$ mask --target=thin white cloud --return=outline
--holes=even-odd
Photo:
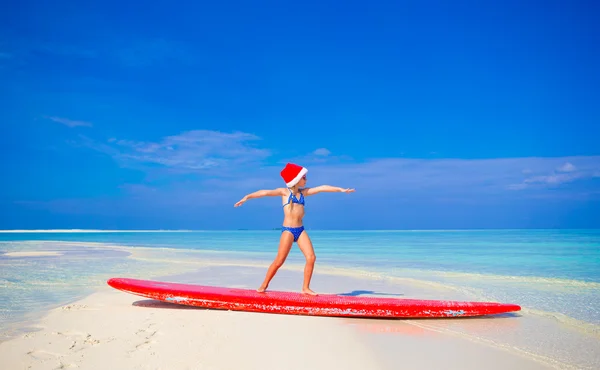
[[[309,169],[310,177],[309,186],[324,184],[361,189],[361,193],[388,197],[392,193],[394,198],[410,197],[426,194],[434,199],[477,196],[518,196],[518,191],[528,190],[526,196],[549,189],[564,188],[569,193],[568,183],[600,177],[600,156],[581,156],[565,158],[530,158],[466,159],[434,159],[388,158],[373,159],[365,162],[299,162]],[[193,188],[211,189],[221,191],[233,190],[237,193],[254,189],[283,186],[279,174],[285,160],[276,166],[250,166],[245,172],[231,171],[217,174],[213,178],[193,184]],[[568,160],[576,170],[566,173],[553,173],[554,169],[560,167]],[[585,191],[594,190],[593,185]],[[530,169],[523,174],[523,168]]]
[[[358,162],[349,157],[335,155],[325,148],[318,148],[300,158],[281,158],[275,166],[266,165],[265,161],[270,155],[269,150],[252,145],[261,139],[252,134],[241,132],[228,133],[205,130],[192,130],[155,141],[140,141],[111,138],[104,142],[98,142],[82,136],[84,145],[109,155],[123,166],[141,168],[150,167],[154,171],[148,171],[149,181],[180,181],[176,174],[210,174],[211,180],[192,185],[216,189],[244,189],[251,184],[270,187],[280,185],[279,173],[285,162],[291,161],[309,168],[312,186],[314,181],[346,187],[354,187],[381,194],[392,191],[396,194],[432,193],[440,196],[451,197],[460,194],[503,194],[529,190],[554,188],[573,182],[600,177],[600,156],[500,158],[492,159],[382,158]],[[156,167],[163,168],[163,173],[157,173]]]
[[[317,149],[311,153],[317,156],[321,156],[325,157],[330,155],[331,153],[328,149],[324,148],[321,148]]]
[[[558,172],[571,172],[576,171],[576,167],[572,164],[570,162],[566,162],[566,163],[558,168],[557,169]]]
[[[300,164],[305,165],[309,165],[329,163],[329,164],[352,161],[351,157],[343,155],[335,155],[329,150],[325,148],[319,148],[305,155],[289,158],[285,158],[280,161],[280,163],[291,162]]]
[[[545,159],[545,166],[541,166],[538,171],[532,171],[526,174],[529,175],[519,183],[511,184],[508,188],[514,190],[521,190],[534,187],[554,187],[579,180],[596,178],[600,169],[600,157],[596,156],[589,157],[553,158]],[[556,164],[552,169],[548,168],[550,164]],[[575,165],[571,162],[578,163]]]
[[[324,148],[317,148],[301,158],[281,158],[268,166],[269,151],[256,145],[260,138],[250,133],[238,132],[227,133],[207,130],[195,130],[161,138],[155,141],[141,141],[113,138],[100,142],[81,136],[83,145],[111,156],[123,167],[137,168],[147,173],[142,187],[130,183],[128,195],[150,202],[183,202],[186,198],[191,202],[207,202],[213,193],[210,204],[224,204],[254,190],[284,186],[279,173],[286,161],[290,161],[306,166],[310,174],[309,186],[324,184],[356,188],[360,196],[369,197],[375,201],[395,202],[410,199],[422,199],[427,202],[475,202],[483,197],[489,199],[558,196],[562,199],[584,199],[598,193],[598,183],[584,181],[600,176],[600,156],[584,156],[545,158],[534,157],[485,159],[379,158],[358,162],[346,157],[336,155]],[[583,186],[569,186],[579,181]]]
[[[510,158],[465,160],[467,159],[431,159],[387,158],[375,159],[359,163],[342,163],[314,162],[306,165],[310,174],[309,186],[324,184],[360,189],[361,194],[397,198],[427,195],[433,199],[484,196],[522,196],[516,190],[530,190],[522,195],[526,196],[562,186],[567,191],[575,192],[580,190],[569,190],[568,183],[600,176],[600,156],[582,156],[566,158]],[[279,174],[285,160],[280,165],[256,167],[244,173],[232,172],[224,176],[215,177],[194,186],[206,189],[230,189],[236,192],[283,186]],[[544,177],[544,173],[553,170],[567,159],[580,170],[561,174],[558,179]],[[586,191],[593,191],[593,183]],[[522,168],[531,169],[524,174]]]
[[[368,193],[397,197],[409,197],[418,194],[429,194],[433,197],[450,197],[462,195],[517,195],[513,191],[521,190],[542,191],[563,186],[573,182],[600,177],[600,156],[582,156],[563,158],[538,158],[534,157],[520,158],[474,159],[431,159],[387,158],[375,159],[359,163],[341,163],[315,162],[307,166],[311,175],[309,187],[323,183],[345,187],[354,187]],[[561,167],[566,162],[570,163],[575,170],[565,173],[555,173],[555,169]],[[258,176],[272,176],[279,168],[272,168],[261,172]]]
[[[586,173],[578,173],[573,175],[569,174],[556,174],[545,176],[535,176],[524,180],[524,184],[519,185],[530,184],[547,184],[551,185],[556,184],[560,184],[573,181],[579,178],[585,177]]]
[[[76,120],[72,120],[67,118],[52,116],[48,117],[45,117],[48,119],[55,122],[60,123],[64,125],[72,128],[77,127],[93,127],[92,123],[85,121]]]
[[[512,190],[522,190],[527,188],[527,184],[509,184],[508,186],[507,184],[507,189]]]
[[[270,155],[270,151],[252,146],[251,142],[260,140],[257,136],[247,133],[239,132],[227,133],[205,130],[192,130],[177,135],[165,137],[155,142],[146,142],[111,138],[105,143],[100,143],[87,139],[85,144],[94,149],[110,155],[121,164],[126,166],[145,165],[158,165],[162,167],[184,172],[191,172],[227,166],[238,166],[243,164],[257,162],[264,159]]]
[[[431,159],[385,158],[345,164],[316,163],[309,165],[309,187],[324,184],[354,188],[358,191],[348,201],[368,202],[371,211],[384,207],[421,203],[425,206],[450,204],[454,207],[482,204],[515,204],[524,199],[542,202],[551,199],[566,201],[586,201],[600,197],[599,183],[583,182],[600,176],[600,156],[580,156],[564,158],[511,158],[466,160],[462,159]],[[195,131],[165,138],[158,142],[136,142],[113,140],[111,144],[95,144],[97,149],[119,158],[128,152],[131,161],[147,161],[187,173],[198,173],[207,156],[222,155],[233,162],[221,162],[225,170],[211,172],[209,176],[202,176],[185,178],[164,176],[156,181],[148,175],[142,184],[124,184],[120,197],[97,199],[63,199],[44,202],[20,202],[24,205],[45,208],[58,212],[74,212],[113,215],[127,212],[134,213],[142,209],[164,212],[201,207],[229,208],[245,194],[258,190],[285,186],[279,174],[283,165],[261,166],[265,154],[247,146],[244,140],[257,140],[253,135],[241,133],[227,134],[209,131]],[[551,175],[545,174],[563,166],[567,161],[577,169],[571,172]],[[323,205],[338,201],[334,197],[323,197],[318,200]],[[230,153],[242,154],[243,160],[253,159],[254,163],[243,163]],[[221,147],[235,148],[226,153]],[[577,181],[583,181],[580,185],[572,185]],[[523,167],[531,170],[524,174]]]

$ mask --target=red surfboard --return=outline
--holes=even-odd
[[[259,293],[254,290],[234,288],[205,286],[124,278],[113,278],[108,280],[107,284],[118,290],[153,299],[184,305],[214,309],[303,315],[387,318],[420,318],[480,316],[518,311],[522,308],[518,305],[490,302],[471,302],[365,297],[355,297],[327,294],[312,296],[294,292],[270,291]]]

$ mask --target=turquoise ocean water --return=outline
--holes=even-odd
[[[600,324],[600,230],[495,230],[449,231],[328,231],[308,230],[317,255],[316,275],[326,265],[381,279],[408,278],[453,289],[477,300],[493,300],[520,304],[524,309],[596,327]],[[276,254],[280,230],[266,231],[131,232],[90,232],[0,233],[0,328],[4,333],[12,325],[35,317],[36,313],[74,300],[104,284],[107,278],[113,276],[147,277],[168,275],[196,269],[201,265],[213,261],[249,261],[267,265]],[[303,263],[303,256],[295,247],[289,256],[289,263]],[[55,255],[33,256],[14,252],[54,251]]]

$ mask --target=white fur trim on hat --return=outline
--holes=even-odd
[[[295,178],[290,181],[286,183],[287,187],[292,187],[298,183],[304,175],[308,172],[307,168],[303,167]]]

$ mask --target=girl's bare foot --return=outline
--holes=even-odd
[[[308,288],[303,288],[302,291],[303,294],[313,295],[314,296],[319,295],[310,289]]]
[[[267,286],[262,286],[260,287],[256,290],[256,291],[260,293],[265,292],[267,288]]]

